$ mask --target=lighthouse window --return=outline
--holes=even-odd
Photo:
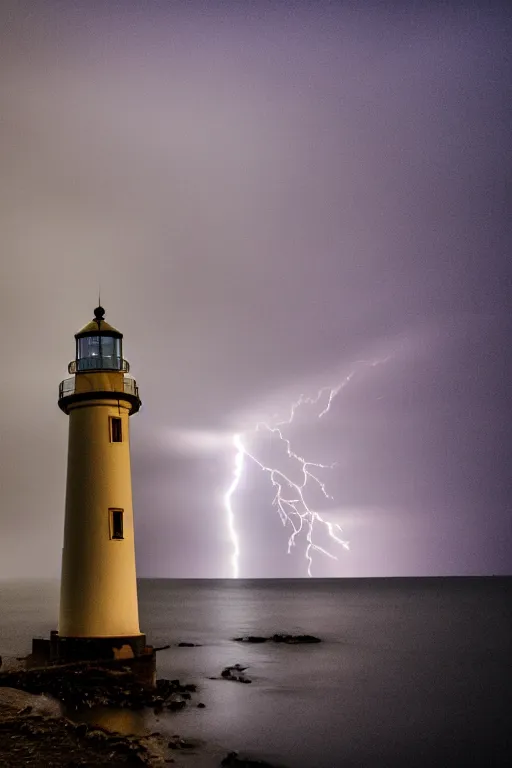
[[[110,538],[116,540],[120,540],[124,538],[123,531],[123,510],[119,509],[110,509]]]
[[[120,417],[111,417],[110,421],[111,429],[111,442],[122,442],[122,421]]]
[[[83,358],[98,357],[100,353],[100,336],[91,336],[79,339],[79,358]]]
[[[92,370],[121,370],[122,365],[121,346],[121,342],[119,338],[101,335],[103,336],[88,336],[78,339],[77,355],[78,371]]]
[[[116,338],[112,337],[105,336],[101,338],[102,356],[106,358],[112,359],[120,357],[120,340]]]

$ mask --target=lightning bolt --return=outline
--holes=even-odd
[[[233,480],[224,497],[224,504],[227,515],[227,525],[232,546],[232,551],[231,562],[233,578],[238,578],[239,572],[239,556],[240,552],[239,539],[235,526],[235,519],[232,504],[232,497],[238,486],[243,472],[245,451],[241,438],[239,434],[233,435],[233,443],[236,450],[234,465]]]
[[[325,464],[307,460],[292,449],[290,440],[282,431],[293,423],[297,410],[304,405],[317,405],[327,399],[326,403],[316,417],[320,419],[328,413],[334,400],[355,376],[359,365],[369,365],[373,367],[390,359],[388,358],[372,361],[357,361],[352,370],[336,387],[322,387],[314,397],[301,395],[291,406],[288,418],[272,424],[259,421],[253,429],[242,434],[238,433],[233,435],[233,444],[235,455],[232,481],[224,496],[224,507],[226,512],[227,526],[232,547],[231,568],[233,578],[239,578],[240,545],[235,523],[235,517],[232,503],[244,470],[246,458],[255,463],[261,470],[269,475],[271,484],[275,489],[272,505],[276,507],[283,526],[291,526],[292,530],[288,540],[288,554],[296,544],[297,537],[304,531],[307,542],[305,552],[308,576],[312,576],[313,553],[317,552],[337,561],[337,557],[314,541],[315,527],[322,526],[334,542],[348,551],[350,544],[339,535],[342,531],[341,527],[326,520],[316,511],[310,507],[305,497],[308,483],[317,486],[326,499],[332,500],[323,481],[316,474],[317,470],[334,468],[335,464]],[[248,434],[254,434],[264,431],[274,435],[284,444],[288,458],[297,462],[302,474],[302,482],[295,482],[287,475],[277,468],[265,465],[255,454],[250,452],[244,442],[244,437]]]

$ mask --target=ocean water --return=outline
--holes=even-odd
[[[186,641],[203,644],[194,648],[174,648],[158,653],[158,675],[197,683],[199,691],[194,700],[205,702],[206,709],[190,708],[156,718],[153,713],[87,711],[88,718],[127,731],[157,730],[199,740],[203,746],[200,757],[179,755],[176,762],[194,768],[219,766],[220,757],[232,749],[292,768],[336,768],[402,766],[512,765],[512,578],[440,578],[426,579],[196,581],[192,580],[140,580],[139,587],[141,626],[151,644],[158,646]],[[0,656],[9,657],[27,654],[33,636],[47,636],[56,624],[59,591],[57,582],[0,582]],[[230,638],[245,634],[271,635],[276,632],[309,633],[322,637],[322,644],[301,646],[237,644]],[[252,685],[208,678],[219,674],[224,666],[238,662],[247,666]]]

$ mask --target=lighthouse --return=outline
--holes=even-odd
[[[139,626],[135,555],[129,431],[129,418],[140,410],[141,402],[136,382],[129,374],[129,365],[123,355],[123,334],[105,321],[105,310],[99,305],[94,311],[94,318],[75,335],[75,359],[67,366],[71,377],[62,381],[59,387],[58,406],[69,418],[69,430],[64,533],[58,630],[52,632],[48,651],[51,659],[62,661],[117,658],[127,659],[151,655],[153,648],[146,648],[146,639]],[[40,656],[44,641],[34,640],[33,653]]]

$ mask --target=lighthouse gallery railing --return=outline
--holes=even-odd
[[[73,395],[75,392],[75,377],[73,376],[62,381],[59,386],[59,400],[67,396]],[[135,379],[124,377],[123,392],[138,397],[138,388]]]

